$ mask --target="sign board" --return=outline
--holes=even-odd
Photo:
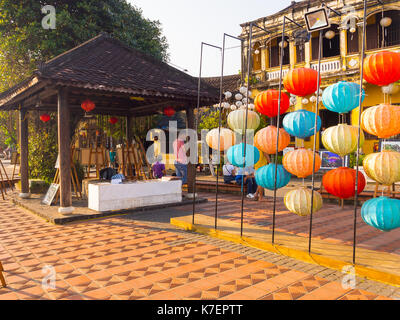
[[[41,203],[45,205],[47,205],[51,206],[58,191],[60,186],[59,184],[52,183],[49,188],[46,194]]]
[[[331,169],[338,168],[344,166],[346,166],[343,159],[338,155],[334,153],[327,151],[320,151],[321,163],[321,169]]]

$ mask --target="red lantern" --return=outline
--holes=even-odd
[[[167,108],[164,108],[163,112],[165,113],[163,114],[169,117],[173,116],[175,114],[175,110],[171,107],[166,107]]]
[[[255,107],[258,112],[265,115],[269,117],[275,117],[278,115],[279,95],[279,91],[274,89],[269,89],[264,91],[257,95],[254,101]],[[290,105],[290,101],[288,96],[284,93],[281,93],[281,99],[280,114],[284,114],[288,109]]]
[[[88,100],[83,101],[81,105],[81,108],[87,112],[88,112],[92,111],[95,107],[95,105],[91,100],[87,99]]]
[[[316,92],[318,84],[318,73],[316,70],[309,68],[297,68],[288,72],[283,81],[283,85],[288,92],[297,96],[303,97],[312,94]]]
[[[118,122],[118,118],[113,117],[112,116],[109,120],[110,123],[114,125],[115,124]]]
[[[355,194],[356,174],[356,170],[351,168],[343,167],[338,168],[328,172],[324,175],[322,181],[323,185],[327,192],[342,199],[353,197]],[[364,175],[360,172],[358,174],[358,195],[364,190],[366,183]]]
[[[45,123],[49,121],[50,120],[50,116],[47,114],[43,114],[40,116],[40,120]]]
[[[380,86],[386,86],[390,84],[395,82],[400,79],[400,53],[386,51],[382,51],[375,54],[368,56],[364,61],[364,74],[363,78],[368,82]]]

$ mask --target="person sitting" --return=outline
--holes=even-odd
[[[152,166],[152,173],[154,178],[159,179],[166,175],[165,163],[162,163],[162,157],[163,156],[159,155],[156,157],[156,161]]]
[[[243,179],[243,185],[247,185],[247,198],[254,199],[257,191],[257,183],[256,183],[254,175],[255,171],[253,167],[247,167],[243,168],[244,167],[240,168],[239,169],[235,179],[237,184],[241,185]]]
[[[228,161],[223,167],[223,169],[224,183],[229,184],[233,181],[235,181],[235,167],[231,164]]]

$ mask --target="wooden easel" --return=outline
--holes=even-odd
[[[17,152],[15,156],[14,153],[13,153],[11,157],[11,163],[13,166],[14,164],[13,169],[11,180],[13,181],[15,176],[16,166],[19,165],[20,165],[20,154],[18,153]],[[19,168],[19,175],[20,173],[20,166]]]
[[[145,165],[147,166],[148,170],[148,179],[152,179],[153,178],[152,175],[151,164],[148,162],[145,149],[143,144],[141,140],[137,137],[135,137],[135,140],[138,142],[139,146],[139,155],[143,160],[144,158]]]
[[[4,271],[1,261],[0,262],[0,281],[3,287],[6,287],[7,286],[6,283],[3,273]]]
[[[6,188],[6,181],[12,191],[14,189],[5,169],[1,160],[0,161],[0,166],[1,164],[0,173],[0,180],[1,178],[0,188],[3,200],[5,200]],[[3,172],[6,179],[5,181],[3,177],[3,176]]]

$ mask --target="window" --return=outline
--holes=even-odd
[[[257,42],[253,47],[253,53],[252,57],[253,61],[253,70],[261,70],[261,46],[259,42]]]
[[[280,48],[278,44],[279,43],[281,42],[281,37],[277,37],[279,38],[275,38],[270,41],[270,46],[269,55],[270,53],[269,60],[269,67],[271,68],[276,67],[280,65],[280,52],[281,52]],[[285,43],[283,53],[283,65],[288,65],[290,62],[289,48],[288,37],[285,37]]]
[[[340,54],[340,37],[337,25],[331,25],[331,28],[324,30],[322,30],[323,34],[322,47],[322,51],[321,58],[327,58],[341,55]],[[312,47],[312,59],[317,61],[319,50],[319,32],[313,32],[312,35],[311,45]],[[331,39],[325,37],[326,32],[330,30],[335,32],[335,36]]]
[[[348,29],[347,32],[347,52],[348,54],[357,53],[359,52],[359,33],[357,28],[356,31],[357,32],[351,33]]]
[[[305,45],[303,44],[299,45],[297,45],[295,46],[296,50],[296,63],[297,63],[305,62]]]
[[[400,45],[400,11],[394,10],[390,10],[382,13],[378,13],[369,17],[367,20],[367,31],[366,39],[367,50],[369,50],[392,46]],[[392,23],[389,27],[383,28],[380,24],[382,17],[388,17],[392,19]]]

